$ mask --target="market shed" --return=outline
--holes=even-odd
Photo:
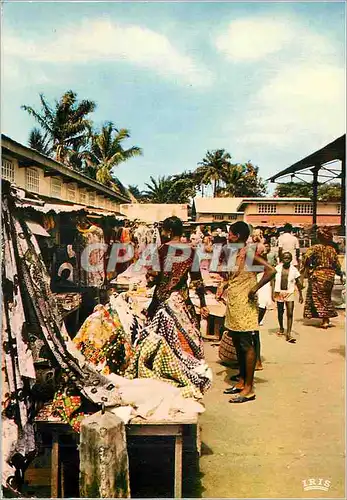
[[[341,212],[340,217],[341,231],[345,233],[346,199],[346,133],[332,142],[276,174],[267,180],[274,182],[290,177],[290,181],[299,180],[302,182],[312,183],[312,198],[313,206],[312,223],[316,225],[317,219],[318,186],[335,180],[341,179]]]

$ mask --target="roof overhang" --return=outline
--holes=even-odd
[[[273,182],[283,177],[289,176],[313,167],[325,165],[331,162],[339,160],[341,161],[345,160],[346,154],[346,133],[340,137],[327,145],[290,166],[266,180]],[[337,171],[337,175],[334,179],[339,178],[340,176]]]
[[[261,198],[257,197],[259,198],[252,198],[244,199],[240,204],[237,209],[243,211],[237,213],[244,213],[244,207],[249,204],[257,203],[262,203],[264,204],[269,203],[284,204],[309,202],[313,201],[311,199],[307,197],[293,198],[282,198],[278,197],[268,198]]]
[[[33,149],[23,145],[2,134],[1,137],[1,145],[3,153],[8,154],[14,157],[25,167],[36,166],[44,169],[46,176],[50,175],[55,176],[61,176],[65,182],[74,182],[86,188],[92,189],[98,192],[99,195],[107,196],[120,203],[127,203],[130,201],[128,198],[104,185],[70,168],[63,164],[56,161],[51,158],[44,155]]]

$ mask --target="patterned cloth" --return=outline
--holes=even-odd
[[[136,349],[134,358],[126,374],[129,379],[138,378],[151,378],[164,381],[181,388],[181,394],[185,397],[192,397],[198,399],[202,399],[202,392],[188,379],[188,370],[185,370],[183,365],[175,355],[165,338],[153,332],[148,332],[147,337],[143,339]]]
[[[248,270],[246,267],[246,248],[242,248],[238,253],[236,261],[236,271],[230,273],[227,291],[227,301],[225,321],[225,326],[228,330],[237,331],[251,331],[259,329],[258,318],[258,306],[256,301],[250,301],[248,295],[251,289],[256,286],[257,282],[256,273]]]
[[[330,318],[338,316],[338,314],[331,300],[331,294],[334,283],[335,271],[331,270],[316,270],[311,273],[308,280],[308,286],[304,309],[304,318],[310,319],[313,318]]]
[[[73,340],[74,344],[83,355],[87,361],[97,366],[98,371],[105,375],[112,373],[122,375],[126,369],[132,356],[132,346],[128,341],[118,315],[117,311],[112,308],[111,303],[104,305],[97,305],[91,315],[85,320],[78,333]]]
[[[188,394],[200,397],[210,387],[212,378],[209,370],[204,361],[203,345],[200,334],[194,325],[180,293],[174,293],[162,306],[148,326],[141,331],[136,343],[136,350],[134,359],[126,375],[131,378],[149,376],[153,378],[163,378],[180,387],[190,386],[190,390],[184,389],[183,394],[189,398]],[[153,352],[153,337],[155,341],[155,358],[150,357]],[[167,368],[167,358],[172,364],[172,369]]]
[[[308,276],[308,286],[304,309],[304,317],[309,319],[312,318],[327,318],[336,317],[338,314],[333,305],[331,300],[331,296],[335,274],[340,274],[341,270],[336,251],[330,245],[317,244],[308,249],[303,258],[303,270],[305,270]]]
[[[159,307],[170,297],[173,292],[179,292],[181,296],[190,312],[191,318],[197,327],[198,323],[196,316],[194,306],[189,298],[188,277],[191,277],[191,283],[200,299],[201,305],[205,306],[205,292],[199,264],[196,261],[197,255],[193,249],[188,246],[188,250],[190,254],[188,258],[181,262],[171,262],[171,270],[165,271],[165,269],[170,269],[170,244],[164,244],[158,249],[160,267],[161,271],[155,278],[154,283],[156,285],[152,302],[148,309],[149,318],[153,318]],[[179,254],[179,250],[177,250],[177,255]]]
[[[3,348],[2,369],[3,373],[2,416],[12,421],[15,425],[10,425],[9,429],[17,428],[17,432],[8,437],[11,441],[10,448],[13,452],[3,470],[8,470],[7,465],[15,460],[17,469],[23,468],[28,458],[35,450],[35,440],[33,425],[36,410],[34,399],[39,394],[33,390],[38,381],[38,366],[50,367],[51,378],[54,377],[55,370],[59,370],[66,385],[71,386],[82,396],[96,405],[111,405],[122,404],[117,388],[105,377],[98,373],[92,367],[85,365],[67,349],[65,332],[56,302],[50,288],[50,278],[45,267],[37,241],[25,222],[23,212],[15,206],[15,197],[3,183],[2,217],[3,235],[2,244],[3,256],[2,265],[3,303],[3,317],[2,334]],[[3,483],[6,487],[9,478],[3,475]],[[36,328],[33,335],[29,329]]]

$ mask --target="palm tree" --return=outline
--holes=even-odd
[[[36,150],[43,154],[47,155],[48,156],[51,154],[52,150],[50,146],[49,145],[49,139],[47,138],[47,134],[42,134],[41,130],[37,128],[34,128],[30,131],[28,143],[30,147],[31,148]]]
[[[217,188],[217,192],[219,196],[229,196],[236,197],[238,192],[237,187],[239,182],[241,181],[244,174],[244,170],[242,165],[230,164],[225,167],[223,178],[223,182],[224,186]]]
[[[159,176],[157,181],[150,175],[150,183],[146,183],[145,186],[149,189],[142,193],[147,197],[150,202],[155,203],[169,203],[169,196],[170,190],[172,186],[172,181],[170,176],[166,177],[167,176]]]
[[[52,107],[46,100],[42,94],[40,94],[41,110],[37,111],[30,106],[24,105],[20,107],[26,111],[38,122],[42,129],[44,135],[49,142],[49,146],[53,153],[56,160],[63,163],[69,164],[69,158],[78,152],[81,147],[85,146],[88,139],[88,132],[91,126],[91,121],[86,117],[95,110],[96,105],[93,101],[85,100],[78,102],[76,93],[69,89]]]
[[[203,185],[213,184],[213,189],[214,197],[216,196],[220,181],[225,178],[225,172],[227,168],[230,164],[230,160],[231,156],[223,149],[218,149],[220,150],[208,151],[205,157],[202,161],[198,163],[199,167],[195,171],[197,178],[200,179],[200,184]]]
[[[143,194],[142,192],[137,185],[128,185],[128,190],[131,195],[138,201],[142,201],[143,199]]]
[[[124,149],[122,145],[123,141],[130,137],[130,133],[128,129],[116,129],[112,122],[107,122],[102,127],[101,132],[91,132],[90,139],[91,141],[89,150],[83,154],[86,161],[89,173],[101,183],[111,186],[114,182],[112,175],[112,169],[121,163],[133,157],[142,155],[142,149],[137,146],[130,147],[129,149]]]

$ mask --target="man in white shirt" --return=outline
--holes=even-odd
[[[301,266],[300,265],[300,252],[299,241],[297,237],[292,234],[292,228],[291,224],[287,223],[284,227],[284,234],[280,235],[278,240],[279,254],[279,258],[282,262],[282,255],[286,252],[291,253],[293,259],[292,264],[297,267]]]

